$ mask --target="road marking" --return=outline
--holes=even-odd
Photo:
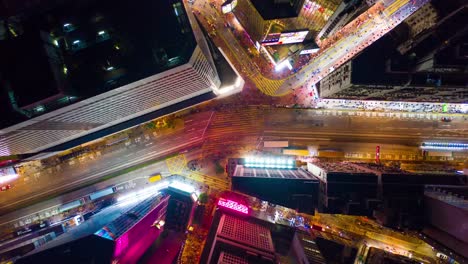
[[[47,194],[64,188],[65,187],[76,185],[76,184],[90,180],[90,179],[109,174],[123,168],[132,166],[133,165],[152,158],[159,155],[167,155],[173,151],[177,149],[183,148],[183,147],[191,145],[201,140],[197,140],[195,141],[189,141],[171,148],[167,149],[163,151],[154,151],[147,154],[144,157],[132,160],[124,164],[116,166],[112,168],[78,179],[74,182],[66,183],[58,187],[47,189],[49,190],[39,193],[33,194],[25,198],[14,201],[4,205],[0,206],[0,209],[5,208],[11,207],[13,205],[26,201],[30,200],[33,198]],[[156,153],[158,155],[152,155]]]
[[[187,161],[184,154],[180,154],[182,155],[178,155],[172,158],[166,159],[166,163],[169,171],[170,171],[171,174],[181,174],[181,172],[185,169],[187,162]]]

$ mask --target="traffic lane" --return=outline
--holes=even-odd
[[[408,244],[400,244],[393,240],[393,238],[389,236],[381,237],[367,236],[366,238],[372,246],[394,254],[405,256],[411,251],[413,254],[413,259],[417,259],[422,260],[425,262],[436,263],[437,258],[434,251],[430,250],[430,246],[426,244],[422,249],[421,246]]]
[[[325,69],[326,70],[331,66],[332,66],[338,62],[340,65],[349,59],[355,54],[359,51],[371,44],[373,41],[366,40],[360,42],[355,49],[351,51],[351,55],[347,54],[343,54],[340,58],[334,58],[330,60],[330,62]],[[378,16],[373,16],[367,19],[366,18],[366,23],[374,25],[375,27],[369,28],[369,36],[373,34],[377,34],[377,39],[383,35],[382,31],[390,31],[391,27],[396,26],[397,23],[394,22],[391,26],[389,24],[387,28],[382,28],[375,26],[375,25],[379,25]],[[301,71],[310,72],[312,68],[316,63],[316,59],[312,59],[307,66],[302,68]],[[277,94],[281,94],[288,90],[295,87],[290,87],[283,85],[279,90],[278,88]],[[315,83],[319,81],[322,77],[312,77],[312,82]],[[339,40],[340,41],[345,41],[349,38],[354,36],[349,34],[348,36]],[[326,54],[329,50],[325,50],[322,54]],[[371,11],[377,7],[375,6],[370,8]],[[359,33],[361,29],[358,27],[356,27]],[[302,82],[297,82],[296,83],[301,86]],[[411,11],[416,11],[418,7]],[[345,60],[342,59],[346,55]],[[335,45],[331,46],[333,49]],[[410,13],[406,14],[407,17]],[[361,37],[363,39],[367,39],[362,37]],[[369,39],[372,40],[372,37]]]
[[[94,184],[94,185],[82,188],[71,193],[64,194],[59,197],[44,201],[31,206],[17,210],[13,212],[0,216],[0,229],[7,225],[25,218],[30,218],[36,215],[45,213],[45,211],[50,211],[64,203],[79,199],[90,194],[91,193],[112,186],[125,186],[125,189],[133,188],[146,185],[148,176],[149,176],[157,172],[167,171],[167,167],[165,161],[161,161],[133,172],[109,179],[105,181]],[[131,183],[135,183],[134,187]]]
[[[320,56],[319,55],[318,59],[323,59],[321,60],[327,59],[327,61],[332,58],[331,57],[329,54],[324,53],[325,55],[320,58]],[[335,46],[332,46],[333,53],[336,53],[336,49],[337,50]],[[224,34],[224,37],[232,37],[231,34]],[[362,31],[365,27],[361,27],[358,32]],[[215,21],[219,24],[220,21],[219,20]],[[208,13],[212,10],[211,9],[207,9],[209,10]],[[232,42],[232,43],[236,43],[237,44],[236,42]],[[206,12],[206,10],[203,11]],[[370,32],[369,35],[371,35]],[[319,63],[322,64],[322,62]],[[369,24],[371,23],[366,23]],[[351,37],[353,37],[352,35]],[[247,61],[249,61],[248,59]],[[325,60],[324,62],[326,62]]]
[[[197,138],[204,132],[207,125],[208,125],[213,112],[202,112],[202,113],[191,115],[190,119],[184,120],[184,129],[174,130],[174,135],[161,136],[154,141],[159,142],[153,146],[143,145],[138,145],[139,149],[123,149],[124,151],[106,153],[102,158],[91,160],[87,159],[85,164],[77,163],[77,166],[73,167],[62,166],[64,167],[54,175],[50,174],[41,175],[40,179],[25,181],[18,180],[15,190],[15,193],[11,193],[13,197],[6,195],[0,197],[0,202],[3,206],[0,209],[4,209],[14,205],[25,197],[30,198],[31,195],[36,196],[39,190],[46,190],[55,186],[61,186],[62,183],[67,183],[76,178],[87,177],[87,174],[92,174],[99,173],[124,162],[130,162],[136,158],[147,155],[155,150],[162,149],[162,147],[172,147],[183,142],[188,142]],[[49,207],[57,203],[51,202]],[[0,210],[3,215],[6,210]],[[177,137],[178,134],[183,135],[183,137]],[[32,183],[35,188],[27,188],[32,186]],[[22,196],[22,189],[24,192]]]
[[[347,142],[354,141],[352,142],[373,143],[400,144],[414,145],[415,143],[420,141],[434,139],[432,136],[420,136],[414,135],[410,136],[403,134],[389,134],[367,133],[365,131],[350,133],[337,133],[333,131],[325,132],[326,131],[309,132],[293,131],[280,131],[266,130],[263,137],[268,137],[293,140],[304,141],[330,140],[338,142]],[[443,139],[447,140],[462,139],[459,137],[444,137],[438,136],[437,139]]]
[[[0,197],[0,203],[3,203],[5,198],[12,199],[20,195],[25,191],[24,195],[32,191],[46,187],[56,182],[59,183],[87,173],[95,173],[120,164],[125,161],[134,157],[147,155],[148,153],[159,149],[168,142],[180,142],[198,138],[203,133],[208,121],[202,116],[200,121],[199,115],[191,119],[192,122],[186,122],[184,128],[176,129],[168,135],[161,136],[154,139],[143,141],[139,144],[135,143],[133,138],[132,141],[133,144],[131,148],[122,148],[118,151],[106,152],[100,156],[94,155],[93,159],[80,157],[72,160],[66,160],[60,166],[60,172],[52,172],[53,169],[48,169],[43,171],[37,175],[29,175],[16,180],[13,184],[15,188],[11,191]],[[46,186],[39,186],[37,182],[47,182]],[[69,165],[70,162],[75,163],[74,165]],[[81,167],[78,171],[76,167]]]
[[[127,154],[122,157],[125,153],[119,152],[106,153],[108,154],[101,157],[104,159],[92,160],[87,160],[85,166],[80,166],[80,168],[74,167],[65,167],[60,171],[60,175],[67,175],[66,183],[70,181],[70,177],[74,178],[78,178],[78,177],[88,173],[97,173],[114,166],[116,163],[111,161],[118,161],[117,164],[120,164],[122,160],[128,161],[131,156],[137,156],[146,155],[148,151],[159,148],[162,146],[155,145],[150,148],[146,145],[141,147],[139,150],[131,149],[129,154]],[[190,141],[190,140],[200,136],[199,135],[203,132],[210,121],[212,114],[212,112],[201,113],[192,115],[190,119],[184,121],[184,132],[175,130],[173,133],[178,134],[175,132],[186,133],[183,134],[186,138],[176,136],[175,138],[181,141],[173,140],[173,135],[160,137],[156,140],[169,140],[169,142],[173,142],[174,146],[178,142]],[[47,178],[47,174],[40,180],[34,180],[34,186],[41,190],[54,187]],[[32,208],[17,214],[16,215],[32,213],[37,212],[37,209]],[[17,202],[22,190],[18,187],[14,196],[15,202]],[[58,203],[52,201],[41,207],[53,206]],[[2,201],[1,204],[5,204],[13,205],[7,201]],[[26,187],[29,191],[34,192],[35,190]],[[30,186],[32,182],[32,179],[31,182],[24,184]],[[171,146],[164,143],[166,148]],[[1,198],[7,198],[7,196],[2,196]],[[95,164],[91,163],[95,160]],[[17,181],[20,183],[25,181]],[[17,187],[21,186],[19,183]],[[57,179],[55,176],[53,179]],[[6,221],[2,221],[4,224]]]
[[[340,230],[348,235],[355,234],[351,236],[356,238],[352,240],[360,244],[363,238],[368,245],[374,247],[386,250],[391,248],[391,252],[405,255],[409,250],[419,253],[420,258],[427,261],[427,257],[432,258],[434,255],[429,245],[423,243],[423,241],[419,241],[416,243],[412,243],[408,241],[395,238],[393,233],[395,232],[389,230],[390,234],[381,234],[364,230],[363,226],[349,225],[349,222],[343,222],[341,218],[332,218],[328,215],[321,214],[321,220],[319,221],[319,225],[332,225],[336,229]],[[326,237],[327,232],[320,232],[319,235],[325,235]],[[415,254],[413,258],[417,258],[419,256]],[[378,231],[380,232],[384,232],[388,229]],[[359,242],[355,239],[360,237]]]
[[[353,115],[349,115],[349,111],[312,110],[280,109],[273,113],[265,115],[265,121],[266,125],[274,123],[279,126],[283,125],[288,127],[301,126],[302,129],[305,125],[314,130],[322,129],[322,127],[317,127],[317,124],[323,124],[323,127],[353,128],[377,129],[390,130],[396,129],[397,130],[401,129],[405,130],[410,129],[427,130],[431,131],[458,130],[461,135],[466,135],[468,128],[462,119],[448,123],[427,119],[400,119],[383,116],[379,116],[379,113],[372,117]],[[337,112],[337,115],[323,115],[324,112]]]
[[[122,169],[127,166],[125,163],[131,163],[135,164],[154,158],[160,154],[160,152],[154,151],[148,153],[148,150],[141,150],[133,159],[128,158],[123,162],[118,160],[116,161],[100,162],[99,166],[96,166],[96,168],[80,167],[76,167],[71,170],[60,172],[68,174],[66,178],[56,178],[55,182],[47,181],[47,187],[50,188],[60,186],[64,183],[70,184],[70,180],[78,178],[82,180],[85,176],[89,178],[89,175],[99,174],[103,174],[103,172],[107,172],[111,173],[117,167]],[[179,144],[183,144],[191,141],[187,140],[188,141],[172,141],[169,143],[159,145],[155,145],[155,149],[175,148],[179,146]],[[24,194],[22,197],[19,192],[16,192],[14,198],[17,199],[24,197]],[[2,197],[2,203],[6,197]]]
[[[169,147],[171,151],[176,148],[184,148],[192,145],[201,143],[201,138],[200,140],[181,142],[175,142],[169,146],[166,144],[163,149],[167,149],[161,152],[155,151],[151,152],[142,158],[140,156],[139,158],[127,161],[127,164],[113,166],[112,163],[104,168],[99,169],[92,172],[83,171],[83,168],[78,168],[75,172],[75,177],[60,178],[61,181],[52,183],[48,182],[46,190],[40,191],[42,186],[40,186],[34,190],[25,187],[25,192],[21,194],[17,194],[13,197],[2,197],[2,200],[0,208],[0,214],[4,213],[12,208],[19,207],[32,201],[37,201],[45,197],[52,195],[56,195],[79,187],[78,185],[84,185],[89,182],[97,180],[99,177],[103,177],[116,171],[127,168],[129,163],[133,163],[132,166],[155,158],[159,156],[170,154],[167,150]]]
[[[0,197],[0,203],[6,202],[5,199],[13,199],[21,195],[25,195],[33,191],[42,189],[53,184],[60,184],[74,178],[87,174],[99,172],[121,164],[141,156],[145,156],[164,147],[173,147],[177,144],[193,140],[200,139],[203,132],[206,126],[203,122],[192,122],[184,127],[189,130],[189,132],[184,129],[175,130],[170,134],[138,144],[132,139],[133,146],[129,148],[123,147],[118,151],[108,152],[100,156],[93,159],[85,158],[77,158],[73,160],[66,160],[60,167],[60,171],[54,172],[50,169],[43,171],[40,175],[38,179],[33,176],[28,176],[29,180],[25,181],[23,177],[19,179],[14,183],[15,188]],[[46,182],[47,186],[39,186],[37,182]],[[74,162],[74,165],[68,165],[69,162]]]

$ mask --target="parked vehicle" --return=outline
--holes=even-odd
[[[1,186],[0,191],[6,191],[10,189],[11,189],[11,185],[9,184]]]

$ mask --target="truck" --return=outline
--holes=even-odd
[[[320,150],[319,148],[317,157],[334,158],[340,158],[344,157],[344,152],[340,150],[334,150],[330,149]]]
[[[452,157],[452,152],[450,151],[425,151],[425,156],[434,157]]]
[[[59,212],[62,213],[69,210],[76,208],[84,204],[84,199],[78,199],[80,200],[76,200],[72,202],[71,202],[61,205],[58,209]]]
[[[283,149],[282,152],[283,155],[288,155],[299,156],[303,157],[310,156],[309,150],[307,149]]]
[[[287,148],[289,145],[288,141],[264,141],[264,148]]]
[[[312,230],[323,231],[324,231],[324,228],[323,227],[319,225],[313,224],[312,226]]]

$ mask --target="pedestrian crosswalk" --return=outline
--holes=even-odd
[[[231,186],[231,183],[229,179],[225,175],[224,177],[214,176],[207,175],[199,172],[187,172],[184,176],[188,178],[196,181],[201,182],[209,186],[219,190],[230,190]]]
[[[394,13],[399,10],[400,10],[401,7],[407,4],[408,4],[409,1],[407,0],[395,0],[389,7],[385,9],[384,13],[389,17]]]
[[[244,145],[238,143],[250,135],[258,135],[263,127],[264,121],[264,117],[262,109],[257,109],[257,106],[247,106],[245,107],[231,107],[227,109],[220,110],[216,112],[211,124],[206,133],[206,139],[202,149],[202,155],[206,156],[211,154],[229,151],[233,149],[240,148]]]
[[[275,80],[269,79],[265,77],[260,74],[256,74],[252,76],[251,75],[251,80],[255,83],[256,87],[261,90],[264,94],[271,96],[284,96],[282,95],[278,95],[277,93],[278,89],[282,86],[285,81],[283,80]]]
[[[184,170],[186,167],[187,162],[184,154],[182,154],[165,160],[169,171],[171,174],[181,174]]]

